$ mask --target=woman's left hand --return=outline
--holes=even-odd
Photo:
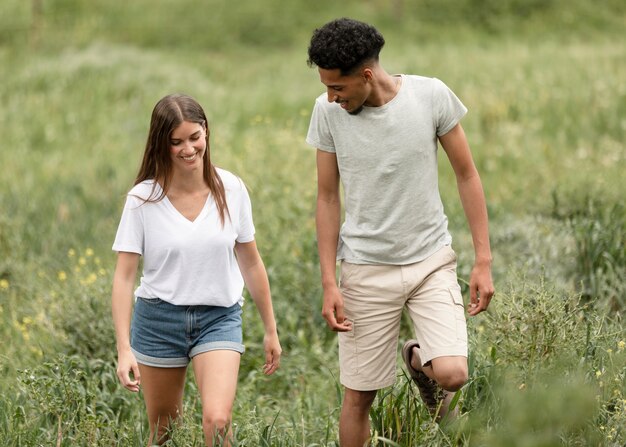
[[[264,374],[269,375],[273,374],[279,367],[282,350],[278,337],[277,333],[273,332],[265,335],[264,338],[265,363],[263,369]]]

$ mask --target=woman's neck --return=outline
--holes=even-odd
[[[193,172],[193,175],[173,175],[167,192],[180,193],[191,193],[204,192],[208,187],[200,170],[198,173]]]

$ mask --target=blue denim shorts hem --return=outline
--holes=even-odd
[[[143,354],[131,348],[131,350],[135,356],[137,362],[148,366],[166,368],[186,367],[191,359],[186,357],[170,358],[158,358]],[[203,353],[218,350],[231,350],[243,354],[245,350],[244,345],[237,343],[229,342],[223,341],[225,342],[213,342],[200,345],[191,350],[190,355],[191,358]]]
[[[162,358],[152,357],[141,353],[131,348],[131,350],[135,356],[138,363],[149,366],[156,367],[167,368],[171,368],[186,367],[189,362],[189,358],[185,357],[173,358]]]
[[[218,350],[231,350],[243,354],[245,350],[244,345],[239,343],[226,341],[222,341],[218,342],[212,342],[204,343],[193,348],[190,352],[190,357],[192,358],[197,355],[206,352]]]

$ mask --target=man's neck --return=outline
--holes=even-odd
[[[372,81],[374,84],[371,93],[365,103],[366,106],[371,107],[379,107],[391,101],[397,94],[401,86],[402,81],[401,76],[394,76],[390,75],[381,68],[375,73],[375,77]]]

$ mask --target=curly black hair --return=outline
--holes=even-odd
[[[348,18],[341,18],[332,21],[315,30],[312,36],[308,50],[308,58],[307,63],[310,67],[315,66],[325,69],[340,69],[343,75],[348,75],[367,61],[373,60],[377,61],[385,40],[379,31],[371,25]]]

